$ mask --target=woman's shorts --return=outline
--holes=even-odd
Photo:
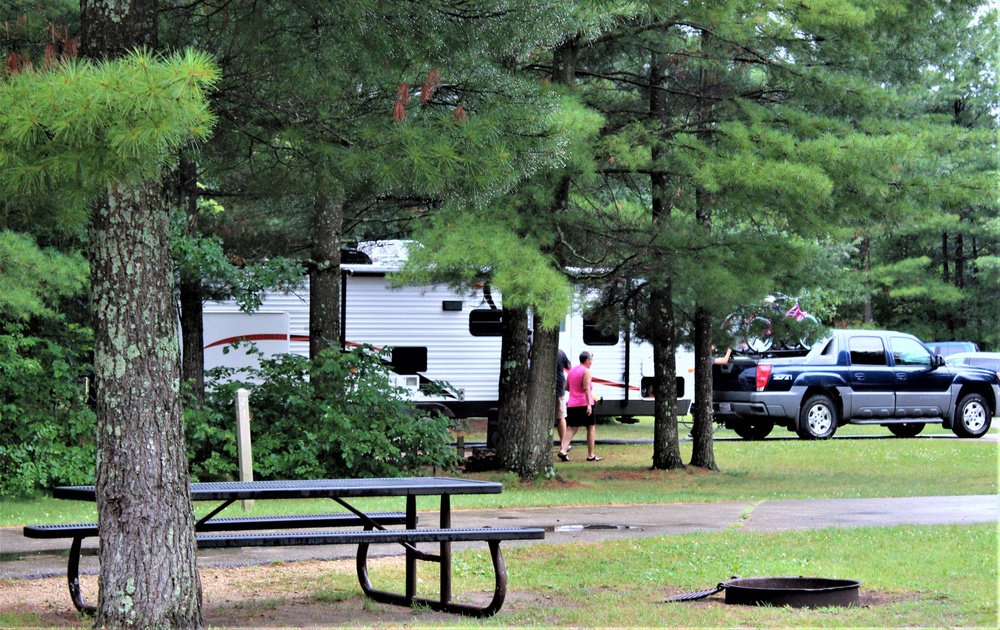
[[[567,410],[567,426],[574,427],[582,427],[596,424],[596,415],[592,413],[588,415],[586,406],[580,407],[569,407]]]

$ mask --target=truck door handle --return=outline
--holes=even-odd
[[[896,376],[896,380],[899,381],[904,381],[907,379],[907,375],[902,373],[897,373]]]
[[[864,381],[865,379],[864,374],[862,373],[856,373],[855,376],[855,380],[860,381]]]

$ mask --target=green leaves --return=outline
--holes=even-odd
[[[555,265],[551,257],[542,253],[536,242],[519,234],[511,217],[503,215],[502,208],[494,206],[477,213],[467,210],[453,214],[442,211],[433,224],[417,235],[421,247],[412,247],[403,271],[393,276],[396,284],[426,284],[440,282],[466,290],[476,283],[486,281],[503,295],[504,306],[514,308],[534,308],[548,326],[556,326],[568,313],[572,304],[573,291],[566,277]]]
[[[100,188],[112,182],[129,183],[158,173],[170,158],[170,153],[189,141],[207,138],[214,120],[205,96],[217,77],[217,71],[207,54],[189,51],[160,59],[140,50],[120,60],[94,64],[84,61],[72,62],[44,72],[27,72],[6,77],[0,90],[0,193],[13,197],[33,197],[53,191],[61,192],[67,205],[86,204]]]
[[[243,370],[240,375],[246,382],[217,383],[208,393],[206,407],[186,410],[188,445],[194,475],[234,474],[236,467],[231,431],[231,405],[236,387],[251,389],[252,426],[255,476],[266,479],[400,476],[416,473],[428,465],[447,470],[454,463],[455,452],[451,447],[447,419],[415,410],[405,400],[406,390],[396,387],[383,360],[387,357],[367,346],[348,353],[326,351],[314,362],[296,355],[282,355],[262,361],[260,368]]]

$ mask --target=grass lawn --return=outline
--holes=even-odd
[[[504,482],[503,494],[453,497],[453,508],[526,507],[573,505],[767,500],[774,499],[894,497],[997,494],[998,490],[998,443],[993,441],[922,438],[902,439],[887,437],[883,439],[837,439],[822,441],[806,441],[797,439],[760,441],[716,440],[714,448],[719,474],[695,469],[668,471],[651,471],[652,446],[648,444],[597,445],[604,462],[586,463],[583,444],[571,452],[572,462],[555,464],[556,478],[521,484],[513,475],[498,472],[470,473],[469,477]],[[27,501],[0,500],[0,527],[33,523],[95,521],[96,507],[90,503],[63,501],[44,497]],[[304,513],[331,510],[329,501],[266,501],[267,513]],[[619,425],[598,426],[598,438],[609,437],[602,433],[653,431],[647,424]],[[398,499],[373,499],[358,503],[362,509],[403,509]],[[684,462],[690,459],[690,442],[680,444]],[[236,503],[222,514],[233,516],[244,514]],[[215,506],[197,505],[196,510],[199,516]],[[882,436],[877,428],[850,427]]]
[[[829,529],[772,533],[745,532],[735,528],[720,532],[567,544],[548,543],[504,548],[510,581],[508,602],[496,618],[476,622],[420,610],[386,618],[382,608],[362,600],[351,563],[326,562],[286,575],[278,564],[244,568],[234,584],[253,583],[255,604],[217,601],[205,623],[217,627],[256,625],[326,625],[369,625],[407,627],[471,626],[694,627],[998,627],[998,561],[996,524]],[[650,444],[598,445],[604,461],[594,465],[579,455],[570,463],[556,463],[557,478],[523,484],[503,473],[476,473],[468,476],[504,482],[503,494],[453,498],[454,509],[466,508],[825,498],[998,494],[998,444],[992,440],[886,439],[715,441],[718,474],[698,470],[652,471]],[[663,603],[669,595],[707,589],[731,576],[802,576],[861,580],[861,607],[812,610],[724,605],[722,593],[697,602]],[[94,520],[93,505],[43,498],[31,501],[0,501],[0,525]],[[461,551],[454,558],[456,595],[491,589],[486,552]],[[257,502],[259,513],[328,511],[329,503],[306,501]],[[0,627],[54,625],[44,614],[0,610]],[[598,426],[599,438],[651,437],[651,425]],[[400,583],[403,561],[390,559],[372,576],[376,587]],[[436,578],[434,565],[421,565],[420,593],[431,593]],[[382,499],[359,506],[367,509],[402,509],[398,501]],[[80,618],[55,625],[89,628],[90,621]],[[690,444],[681,444],[685,462],[690,456]],[[884,435],[884,428],[863,429],[872,435]],[[243,514],[233,505],[231,515]]]
[[[766,534],[737,531],[618,540],[599,543],[541,544],[508,548],[505,553],[509,579],[508,601],[497,617],[476,621],[419,610],[411,611],[363,600],[350,561],[296,563],[203,570],[208,599],[204,613],[207,627],[357,627],[596,627],[793,628],[814,627],[859,628],[993,628],[997,627],[997,536],[994,524],[827,529]],[[859,607],[803,609],[725,605],[723,592],[701,601],[664,603],[667,596],[708,589],[734,575],[742,577],[812,576],[861,581]],[[475,594],[479,603],[492,588],[487,552],[465,551],[454,553],[454,601],[466,601],[467,594]],[[0,627],[91,627],[91,620],[77,615],[58,615],[45,607],[37,611],[0,611]],[[398,587],[403,577],[403,559],[397,557],[381,562],[371,577],[376,588]],[[419,594],[434,594],[437,574],[434,565],[421,565]],[[236,570],[221,594],[211,588]],[[63,583],[59,583],[59,602],[68,608]]]

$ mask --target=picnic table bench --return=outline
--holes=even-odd
[[[356,566],[359,583],[364,594],[377,602],[408,606],[422,604],[434,610],[478,617],[492,616],[501,609],[506,596],[507,573],[499,545],[504,540],[535,540],[544,538],[544,530],[535,528],[486,528],[460,529],[451,527],[450,498],[451,494],[496,493],[503,487],[498,483],[448,478],[419,478],[347,480],[310,480],[279,482],[233,482],[192,484],[192,500],[222,500],[222,504],[195,523],[198,549],[303,545],[357,545]],[[486,542],[490,551],[495,580],[493,597],[485,607],[451,602],[451,546],[452,542]],[[349,510],[345,513],[215,518],[217,514],[236,500],[329,497]],[[89,613],[96,609],[84,602],[79,581],[79,565],[82,541],[99,534],[97,523],[26,525],[23,533],[28,538],[72,539],[67,570],[67,579],[72,600],[78,610]],[[406,550],[406,581],[404,594],[373,589],[367,566],[368,549],[371,544],[401,544]],[[347,502],[344,498],[361,496],[406,496],[406,512],[362,512]],[[417,598],[416,561],[440,563],[440,594],[438,599]],[[417,495],[441,497],[440,529],[417,528],[416,499]],[[93,486],[57,487],[53,496],[82,500],[96,500]],[[417,543],[438,543],[441,551],[435,555],[416,548]],[[321,528],[358,528],[362,529],[328,531]],[[386,529],[394,525],[404,525],[405,529]]]

